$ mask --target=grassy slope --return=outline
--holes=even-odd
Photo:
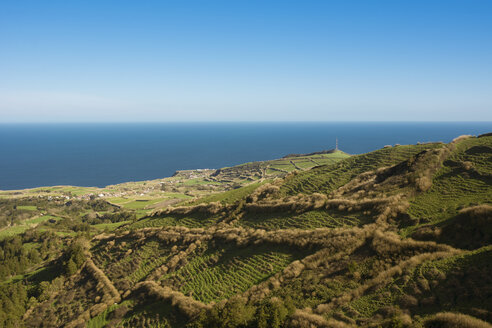
[[[333,164],[339,161],[351,156],[341,151],[338,151],[333,153],[327,154],[312,155],[308,156],[290,157],[283,159],[269,161],[265,163],[267,167],[279,169],[284,170],[290,172],[296,169],[307,169],[311,168],[315,166],[324,165],[328,165]]]
[[[268,181],[262,181],[260,182],[255,182],[239,188],[208,196],[189,203],[186,205],[194,205],[203,203],[220,202],[224,204],[231,204],[236,202],[245,198],[249,195],[256,189],[263,184]]]
[[[175,214],[158,216],[146,217],[130,225],[129,228],[134,229],[153,227],[180,226],[189,228],[208,227],[217,222],[219,218],[218,216],[213,216],[205,215],[198,213],[197,214],[183,215]]]
[[[491,308],[492,302],[488,288],[492,282],[489,274],[492,269],[492,247],[486,247],[442,259],[426,261],[402,275],[397,276],[351,302],[346,305],[345,313],[355,319],[361,320],[372,317],[383,308],[397,304],[403,309],[411,310],[415,315],[423,316],[442,311],[454,311],[472,315],[476,315],[477,308]]]
[[[43,215],[41,216],[37,216],[33,218],[28,219],[22,222],[11,227],[5,228],[0,231],[0,240],[5,238],[23,233],[30,228],[34,227],[44,222],[51,220],[60,220],[61,218],[55,216],[47,215]]]
[[[412,200],[408,212],[412,217],[422,219],[429,222],[436,223],[450,218],[458,214],[460,209],[474,205],[483,204],[492,204],[492,137],[484,137],[480,138],[472,138],[464,140],[458,143],[455,149],[434,177],[432,187],[426,192],[419,195]],[[465,163],[469,163],[470,167],[468,168]]]
[[[242,248],[226,245],[223,247],[212,247],[189,258],[188,263],[176,271],[160,278],[165,280],[172,279],[177,289],[186,295],[190,295],[197,300],[207,303],[228,298],[235,294],[245,291],[252,286],[261,282],[282,269],[294,260],[301,257],[302,252],[284,247],[260,246],[253,246]]]
[[[326,227],[333,228],[358,226],[369,222],[369,217],[361,213],[349,213],[331,210],[332,211],[322,210],[312,210],[299,214],[293,214],[289,212],[263,213],[248,213],[243,216],[239,222],[242,226],[260,229],[272,230],[279,229],[291,229],[295,228],[302,229],[313,229]]]
[[[286,195],[294,195],[300,193],[313,193],[315,192],[328,193],[345,184],[359,174],[368,171],[381,167],[389,166],[397,164],[426,149],[442,147],[442,144],[427,144],[425,145],[407,145],[381,149],[365,154],[353,156],[335,164],[318,167],[308,171],[299,173],[286,181],[281,189],[282,193]]]

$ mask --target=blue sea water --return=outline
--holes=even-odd
[[[291,153],[306,153],[334,148],[336,137],[339,141],[339,148],[348,153],[355,154],[368,152],[390,144],[414,144],[418,142],[437,141],[448,142],[462,134],[476,135],[492,131],[492,122],[438,123],[179,123],[115,124],[0,124],[0,189],[5,190],[55,185],[104,186],[117,183],[160,178],[172,175],[176,170],[200,168],[218,168],[253,161],[275,159]]]

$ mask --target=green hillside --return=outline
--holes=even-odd
[[[438,143],[387,147],[370,153],[351,156],[339,151],[287,156],[278,160],[248,163],[218,170],[179,171],[173,177],[151,181],[129,183],[103,188],[50,187],[0,193],[0,327],[319,327],[492,327],[492,135],[461,137],[448,144]]]
[[[435,224],[439,222],[450,218],[457,215],[463,209],[470,206],[484,204],[492,204],[492,150],[491,143],[492,137],[482,137],[480,138],[472,138],[464,140],[458,143],[448,158],[443,164],[440,170],[433,176],[432,187],[427,191],[412,199],[408,213],[416,220],[421,220],[426,224],[431,223]]]
[[[329,193],[348,182],[359,174],[376,169],[380,167],[395,165],[422,151],[422,150],[443,147],[443,144],[426,144],[424,145],[410,145],[390,147],[374,151],[370,153],[353,156],[350,158],[335,164],[318,167],[312,170],[295,175],[286,181],[282,188],[282,193],[286,195],[294,195],[298,193],[311,193],[316,192]]]

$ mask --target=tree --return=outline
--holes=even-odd
[[[76,273],[78,269],[76,264],[71,257],[67,262],[65,266],[65,270],[67,274],[68,275],[70,276]]]
[[[281,327],[282,323],[286,318],[293,310],[289,304],[285,304],[280,300],[276,298],[273,298],[261,304],[257,312],[257,323],[259,328],[266,328],[268,327],[277,328]]]

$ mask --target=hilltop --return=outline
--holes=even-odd
[[[351,156],[338,150],[287,156],[278,160],[247,163],[229,168],[180,171],[170,178],[116,185],[104,188],[52,187],[0,193],[1,254],[0,326],[11,327],[417,327],[492,327],[492,134],[477,136],[461,136],[449,144],[433,143],[387,147],[369,153]]]

